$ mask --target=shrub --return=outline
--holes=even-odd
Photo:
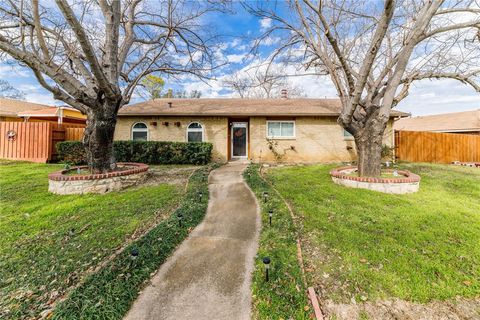
[[[62,142],[56,143],[56,147],[58,160],[66,163],[75,165],[82,164],[86,163],[86,157],[85,150],[81,141],[66,141]]]
[[[212,143],[198,142],[193,143],[154,141],[114,141],[114,155],[117,162],[137,162],[149,164],[205,164],[211,161]],[[65,141],[57,144],[58,159],[61,161],[76,164],[86,163],[86,158],[82,143],[79,141]]]

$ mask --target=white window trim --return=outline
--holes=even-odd
[[[279,140],[284,139],[295,139],[296,137],[296,121],[294,120],[267,120],[266,131],[266,137],[269,139],[275,139]],[[269,127],[269,123],[293,123],[293,136],[270,136],[268,131]]]
[[[186,128],[186,132],[185,141],[188,142],[188,133],[191,132],[201,132],[202,134],[202,141],[200,142],[204,142],[205,140],[204,129],[204,125],[200,122],[197,121],[193,121],[189,123]],[[189,128],[191,124],[193,124],[196,123],[200,125],[201,126],[200,130],[199,128]]]
[[[144,122],[135,122],[131,127],[131,139],[133,142],[133,136],[134,130],[135,125],[139,124],[143,124],[147,127],[145,129],[141,128],[135,129],[138,132],[146,132],[147,134],[147,141],[149,141],[149,130],[148,125]]]

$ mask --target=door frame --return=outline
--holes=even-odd
[[[249,122],[247,121],[232,121],[232,123],[230,127],[230,158],[233,159],[248,159],[249,147]],[[243,125],[239,127],[244,126],[246,130],[246,134],[245,138],[246,142],[245,151],[245,156],[234,156],[233,153],[233,147],[234,149],[233,142],[233,130],[236,124],[237,125],[239,124]]]

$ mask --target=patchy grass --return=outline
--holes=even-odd
[[[300,266],[297,261],[297,251],[295,227],[288,210],[285,204],[269,185],[259,176],[259,165],[250,165],[244,173],[244,178],[257,197],[262,210],[262,224],[255,270],[253,275],[252,286],[254,318],[259,319],[309,319],[308,303],[302,279]],[[270,282],[265,282],[265,273],[262,258],[267,256],[271,259]],[[272,226],[269,226],[268,211],[273,210]],[[268,201],[264,203],[263,196],[264,190],[269,193]]]
[[[367,190],[342,187],[331,182],[329,172],[333,165],[322,165],[278,168],[268,171],[268,178],[287,200],[291,203],[303,222],[302,236],[307,248],[305,252],[309,268],[313,269],[308,281],[313,281],[324,297],[339,302],[348,302],[353,298],[360,301],[395,297],[416,302],[452,299],[458,296],[469,298],[480,296],[480,169],[445,165],[414,164],[403,164],[399,167],[421,175],[421,184],[419,193],[404,195],[390,195]]]
[[[188,235],[191,230],[202,221],[208,207],[208,175],[213,166],[208,166],[197,170],[190,178],[187,192],[181,203],[180,207],[166,219],[161,222],[142,237],[132,243],[119,255],[98,272],[89,276],[81,286],[76,289],[54,310],[52,319],[120,319],[125,315],[144,284],[174,250]],[[178,218],[180,213],[183,218],[180,224]],[[198,192],[202,192],[205,196],[199,198]]]
[[[166,217],[178,205],[184,190],[181,185],[162,184],[154,186],[133,188],[124,191],[100,195],[76,195],[62,196],[49,193],[47,175],[51,172],[61,169],[62,165],[40,164],[21,162],[1,161],[0,167],[0,319],[18,319],[35,317],[43,310],[51,308],[50,304],[65,293],[68,288],[79,283],[84,277],[88,270],[92,270],[129,240],[152,226],[158,221]]]

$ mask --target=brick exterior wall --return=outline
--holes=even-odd
[[[212,159],[217,162],[223,162],[227,161],[227,144],[228,134],[227,130],[228,126],[228,118],[224,117],[118,117],[114,138],[116,140],[131,140],[131,134],[132,126],[138,122],[144,122],[148,127],[148,139],[152,141],[169,141],[186,142],[186,131],[189,124],[193,122],[201,123],[204,129],[204,141],[213,143]],[[156,126],[152,125],[152,122],[157,122]],[[176,122],[180,122],[180,126],[175,125]],[[164,124],[168,121],[168,126]]]
[[[312,163],[317,162],[334,162],[351,161],[356,159],[356,152],[353,138],[344,138],[343,129],[336,123],[336,117],[296,117],[295,122],[296,137],[292,139],[276,139],[278,144],[276,148],[277,152],[282,155],[282,162]],[[186,128],[192,122],[200,122],[204,128],[204,141],[213,143],[213,161],[223,162],[228,160],[228,127],[229,119],[225,117],[119,117],[117,123],[115,134],[115,140],[131,140],[131,129],[134,123],[141,122],[148,124],[149,140],[160,141],[186,141]],[[275,156],[269,149],[266,138],[266,117],[250,117],[249,135],[250,133],[249,159],[255,162],[275,162]],[[389,121],[383,143],[392,147],[394,143],[393,121]],[[176,126],[174,122],[180,122],[180,126]],[[151,124],[156,121],[156,126]],[[168,127],[163,123],[168,122]]]

